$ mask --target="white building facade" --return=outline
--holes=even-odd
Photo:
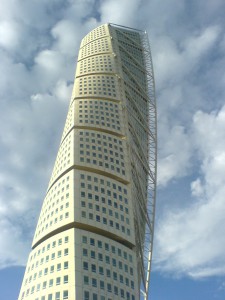
[[[111,24],[105,24],[93,30],[82,40],[78,57],[75,81],[66,121],[58,153],[36,229],[20,293],[18,300],[114,300],[118,299],[135,300],[148,298],[149,278],[151,266],[152,244],[154,225],[156,170],[156,111],[154,89],[154,82],[150,52],[146,32]]]

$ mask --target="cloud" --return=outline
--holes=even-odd
[[[157,180],[159,186],[165,186],[170,180],[181,177],[187,174],[188,168],[190,168],[191,164],[190,160],[192,155],[192,150],[190,142],[190,139],[188,135],[185,131],[184,127],[180,126],[175,126],[171,128],[165,128],[164,134],[168,135],[167,136],[162,146],[162,149],[159,149],[161,156],[158,161],[158,176]],[[165,124],[168,125],[168,123]]]
[[[17,32],[18,28],[16,23],[4,21],[2,22],[0,22],[0,45],[6,48],[6,49],[10,49],[16,47],[18,43],[18,36]]]
[[[191,190],[195,200],[190,202],[187,209],[168,210],[165,214],[163,220],[159,221],[156,233],[156,261],[155,261],[157,268],[178,275],[182,275],[187,274],[194,278],[225,274],[225,260],[223,254],[225,250],[225,238],[224,233],[225,221],[224,217],[225,211],[225,144],[225,107],[223,107],[217,112],[206,113],[201,111],[196,112],[193,118],[193,132],[192,141],[194,141],[201,164],[200,175],[191,184]]]
[[[189,195],[183,195],[191,201],[183,204],[183,199],[176,199],[179,205],[170,206],[171,200],[167,199],[167,211],[162,199],[157,199],[163,215],[156,215],[155,267],[161,271],[166,271],[172,274],[188,275],[196,278],[224,273],[224,241],[221,230],[224,226],[222,215],[224,204],[223,200],[224,166],[224,108],[220,109],[224,99],[224,57],[225,39],[222,29],[224,25],[224,1],[199,1],[173,0],[160,3],[156,0],[148,1],[138,0],[126,1],[110,0],[102,1],[88,0],[84,1],[60,0],[49,1],[45,0],[35,1],[2,0],[0,12],[0,53],[1,57],[0,72],[5,75],[0,77],[0,117],[1,121],[0,138],[1,171],[0,182],[0,226],[1,234],[0,268],[17,264],[24,264],[52,168],[65,118],[73,81],[76,57],[81,38],[93,28],[106,21],[149,30],[157,91],[159,140],[158,181],[160,189],[167,193],[173,183],[185,179],[190,188]],[[18,251],[12,249],[16,242]]]
[[[139,6],[141,5],[141,1],[139,0],[126,0],[122,1],[116,0],[105,0],[107,1],[103,1],[101,6],[99,9],[99,11],[101,15],[101,19],[102,23],[113,23],[132,27],[135,23],[136,17],[136,12],[139,11]]]

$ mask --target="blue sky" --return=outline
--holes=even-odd
[[[153,266],[150,299],[165,300],[184,300],[188,299],[224,300],[225,290],[225,148],[225,74],[224,70],[225,62],[225,21],[224,17],[225,5],[224,0],[153,0],[149,1],[139,0],[32,0],[2,0],[0,4],[0,118],[1,122],[0,135],[0,299],[13,300],[17,298],[26,262],[38,216],[50,176],[65,120],[73,83],[76,60],[81,38],[99,24],[110,22],[147,30],[151,45],[155,75],[158,110],[158,185]]]

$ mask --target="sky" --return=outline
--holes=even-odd
[[[158,113],[158,183],[151,287],[149,300],[225,300],[225,122],[225,55],[225,4],[224,0],[78,0],[1,0],[0,8],[0,181],[0,299],[12,300],[17,299],[33,235],[58,148],[66,116],[71,93],[80,41],[90,31],[99,25],[110,22],[141,29],[147,30],[151,46],[155,76]]]

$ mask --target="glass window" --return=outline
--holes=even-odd
[[[62,278],[58,277],[56,279],[56,285],[60,285],[61,279]]]
[[[83,248],[83,256],[87,256],[88,254],[88,250],[85,248]]]
[[[107,264],[110,264],[110,258],[111,257],[107,256],[105,258]]]
[[[68,283],[68,275],[65,275],[64,278],[64,284]]]
[[[104,281],[100,281],[100,289],[103,289],[104,291]]]
[[[89,284],[89,277],[88,276],[84,276],[84,284],[87,285]]]
[[[99,274],[104,275],[104,271],[103,267],[99,266]]]
[[[88,291],[84,291],[84,300],[90,300],[89,296],[89,292]]]
[[[53,286],[53,279],[50,279],[49,282],[49,287]]]
[[[60,300],[60,292],[56,292],[55,295],[55,300]]]
[[[97,294],[93,293],[93,300],[98,300],[98,298]]]
[[[109,269],[106,269],[107,277],[111,277],[111,273]]]
[[[68,292],[69,291],[65,290],[63,292],[63,299],[68,299]]]
[[[88,262],[83,262],[83,268],[84,270],[88,270]]]
[[[64,263],[64,269],[68,269],[68,261],[67,261],[65,262]]]
[[[96,273],[96,265],[94,264],[92,264],[91,267],[92,272]]]
[[[97,287],[97,280],[94,278],[92,278],[92,285],[93,287]]]

